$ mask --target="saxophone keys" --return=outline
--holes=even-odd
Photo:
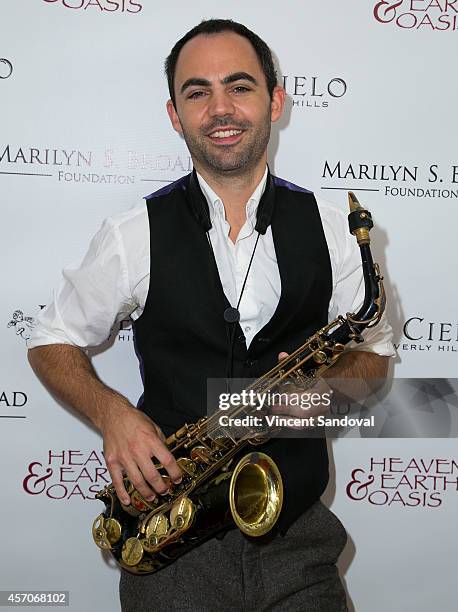
[[[121,556],[124,563],[129,566],[136,566],[142,559],[144,550],[141,541],[134,537],[132,537],[127,539],[122,548]]]
[[[192,460],[200,462],[209,465],[213,462],[213,458],[211,452],[203,446],[197,446],[191,449],[190,455]]]
[[[143,548],[145,552],[152,553],[158,552],[159,539],[157,536],[153,535],[148,538],[141,541],[142,545]]]
[[[180,439],[186,436],[189,432],[189,426],[186,424],[184,424],[177,432],[176,431],[174,435],[176,439]]]
[[[133,490],[130,496],[131,500],[131,505],[137,510],[141,513],[151,509],[152,507],[143,497],[137,490]]]
[[[321,364],[327,363],[326,362],[328,357],[325,351],[319,350],[314,354],[314,359],[316,363]]]
[[[112,503],[113,498],[116,494],[114,487],[110,486],[105,486],[104,488],[96,493],[95,498],[102,501],[107,504],[107,505]]]
[[[171,478],[167,476],[163,475],[162,474],[162,479],[165,485],[166,487],[167,485],[167,490],[166,492],[161,495],[169,494],[173,485]]]
[[[195,476],[197,471],[197,467],[194,461],[191,460],[185,457],[181,457],[177,459],[177,463],[180,468],[182,471],[190,476]]]
[[[223,437],[218,437],[212,440],[212,447],[214,451],[219,452],[224,452],[229,450],[233,447],[233,443],[232,442],[229,438]]]
[[[113,518],[109,518],[104,521],[104,526],[107,534],[107,538],[111,545],[116,544],[120,540],[122,531],[121,524],[117,520]]]
[[[156,552],[158,546],[168,533],[169,529],[169,522],[167,517],[163,514],[157,514],[150,519],[147,524],[145,533],[146,539],[142,541],[142,545],[145,551],[150,552]]]
[[[119,541],[121,534],[121,525],[116,519],[110,518],[106,519],[101,513],[94,521],[92,531],[94,540],[97,546],[98,546],[102,549],[111,549],[112,545]]]
[[[166,516],[162,513],[154,516],[148,521],[146,528],[146,535],[147,539],[149,539],[154,536],[154,537],[158,538],[165,535],[168,531],[169,527],[169,522]]]
[[[127,492],[130,498],[130,503],[126,505],[118,498],[119,503],[122,509],[122,510],[126,512],[132,516],[136,517],[150,507],[146,501],[134,487],[128,478],[124,478],[123,481]]]
[[[93,539],[96,545],[103,550],[111,549],[113,544],[117,542],[121,534],[121,527],[119,523],[113,519],[106,519],[102,514],[97,517],[93,523],[92,530]],[[116,539],[116,534],[118,530],[119,526],[119,535]]]
[[[173,528],[174,528],[178,531],[185,531],[192,523],[195,512],[195,506],[189,498],[184,497],[174,504],[170,512],[170,522]]]

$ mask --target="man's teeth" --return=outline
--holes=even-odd
[[[211,137],[216,138],[224,138],[240,134],[243,130],[228,130],[226,131],[221,131],[215,132],[211,134]]]

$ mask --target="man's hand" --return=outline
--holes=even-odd
[[[127,505],[131,502],[123,483],[123,472],[127,475],[132,484],[147,501],[152,501],[159,494],[163,494],[169,489],[170,483],[159,472],[154,466],[152,459],[159,461],[175,484],[181,483],[182,473],[174,457],[164,443],[165,437],[161,430],[149,417],[126,402],[119,401],[106,413],[100,424],[100,428],[104,441],[104,452],[105,460],[118,496],[123,504]]]
[[[99,379],[86,354],[76,346],[55,344],[37,347],[29,350],[29,360],[35,372],[46,386],[63,402],[70,406],[89,419],[103,435],[105,460],[118,495],[121,501],[127,505],[131,502],[123,483],[124,471],[134,486],[144,498],[150,501],[159,493],[163,493],[170,487],[154,466],[152,459],[158,459],[174,483],[181,481],[181,472],[173,456],[164,443],[164,435],[158,426],[144,414],[132,406],[128,400],[120,394],[107,386]]]

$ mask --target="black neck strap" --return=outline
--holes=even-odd
[[[188,203],[196,219],[206,233],[212,228],[210,217],[208,203],[202,191],[197,176],[195,168],[189,178],[188,187],[186,191],[189,197],[187,197]],[[265,190],[261,197],[257,210],[257,215],[255,229],[259,234],[265,234],[271,222],[274,210],[275,202],[275,186],[269,170],[268,171]]]

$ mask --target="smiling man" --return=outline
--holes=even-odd
[[[175,74],[176,92],[167,104],[167,109],[175,130],[183,133],[192,155],[195,166],[211,180],[209,173],[218,175],[220,180],[227,180],[229,172],[233,176],[244,176],[259,181],[265,169],[266,151],[270,135],[270,125],[280,117],[285,99],[284,90],[276,85],[269,91],[261,66],[249,41],[230,31],[218,36],[199,36],[189,41],[182,50]],[[189,74],[202,75],[202,54],[209,56],[210,60],[205,67],[206,79],[200,76],[188,77]],[[257,173],[261,176],[252,176]]]
[[[36,372],[56,395],[90,419],[103,435],[105,458],[120,500],[131,503],[123,484],[124,472],[148,503],[169,488],[150,459],[160,460],[174,483],[180,483],[181,472],[163,437],[205,415],[207,378],[256,378],[271,368],[283,351],[291,352],[336,314],[357,311],[364,293],[358,249],[347,229],[346,215],[331,205],[317,200],[311,192],[271,175],[266,163],[271,124],[281,118],[286,94],[277,82],[270,50],[259,37],[242,25],[229,20],[211,20],[200,23],[175,44],[165,64],[171,98],[166,108],[174,129],[184,136],[195,166],[191,174],[147,197],[145,206],[109,219],[95,237],[80,268],[68,270],[53,303],[41,313],[30,344],[29,358]],[[139,577],[122,570],[120,592],[123,611],[304,610],[335,612],[347,610],[345,596],[335,564],[347,538],[341,523],[319,500],[328,482],[328,458],[324,439],[273,439],[262,448],[276,461],[283,478],[285,501],[276,527],[265,537],[250,539],[235,529],[204,543],[157,573]],[[116,320],[133,316],[137,350],[142,363],[144,393],[137,408],[99,380],[83,349],[103,343]],[[338,377],[381,378],[386,375],[387,357],[392,354],[390,329],[385,320],[365,335],[364,350],[346,352],[332,371]]]
[[[180,47],[179,62],[177,51],[173,50],[167,62],[167,69],[171,98],[166,105],[173,127],[183,135],[192,157],[196,171],[219,197],[224,204],[226,219],[230,227],[230,239],[235,243],[239,232],[246,219],[246,205],[265,173],[267,160],[267,147],[270,137],[271,123],[279,119],[283,110],[285,99],[285,90],[277,85],[275,73],[272,65],[266,75],[250,40],[233,31],[224,31],[211,35],[197,34]],[[261,47],[263,51],[268,59],[267,52]]]

